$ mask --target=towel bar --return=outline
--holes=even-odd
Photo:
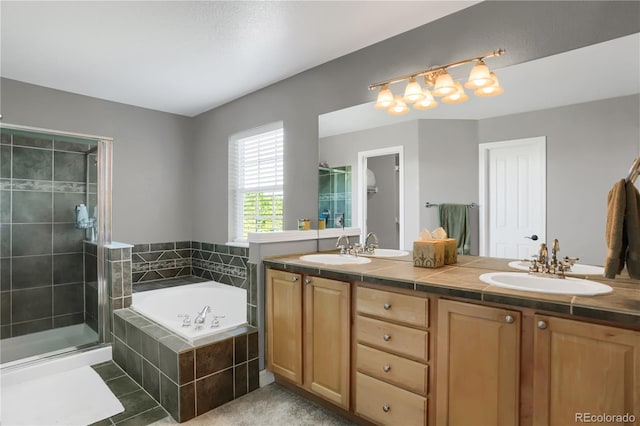
[[[426,202],[425,207],[428,208],[435,207],[439,206],[439,204],[435,204],[428,202]],[[467,204],[467,207],[472,208],[477,208],[480,206],[476,203],[470,203],[472,204]]]

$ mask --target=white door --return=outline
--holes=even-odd
[[[526,139],[480,144],[480,255],[494,257],[520,259],[529,258],[536,253],[539,244],[546,241],[546,136]],[[535,234],[539,240],[528,239]]]

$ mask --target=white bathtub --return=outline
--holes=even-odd
[[[173,332],[192,342],[206,337],[247,323],[247,294],[246,290],[212,281],[186,285],[134,293],[131,307],[136,311]],[[211,308],[211,312],[207,313],[205,322],[198,328],[194,321],[199,312],[207,305]],[[183,316],[187,313],[191,320],[191,325],[183,328]],[[219,324],[216,328],[211,326],[215,316],[224,316],[224,318],[218,318]]]

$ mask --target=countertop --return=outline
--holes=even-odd
[[[600,276],[587,276],[591,280],[605,283],[614,289],[612,293],[595,296],[578,296],[536,293],[508,289],[486,284],[478,278],[482,273],[503,271],[518,272],[507,265],[511,259],[504,259],[470,256],[459,256],[456,264],[434,269],[415,267],[408,259],[396,260],[385,258],[371,258],[371,262],[366,264],[338,265],[321,265],[300,260],[300,254],[271,257],[262,260],[266,266],[293,272],[304,273],[340,280],[371,283],[453,297],[524,308],[529,308],[542,312],[564,314],[578,318],[604,321],[640,330],[640,280],[622,277],[611,279],[606,279]]]

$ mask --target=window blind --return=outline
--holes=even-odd
[[[246,241],[248,232],[265,232],[283,230],[284,226],[283,213],[284,194],[283,189],[283,175],[284,171],[283,158],[283,132],[282,123],[276,123],[280,125],[273,129],[274,125],[257,129],[251,134],[244,133],[240,136],[230,138],[229,149],[230,174],[229,187],[229,213],[230,223],[229,228],[231,241]]]

